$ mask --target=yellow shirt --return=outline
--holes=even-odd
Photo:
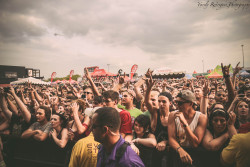
[[[250,167],[250,132],[246,133],[248,134],[238,134],[233,136],[229,144],[222,152],[222,157],[223,161],[227,164],[231,164],[235,162],[237,167]]]
[[[97,158],[98,150],[97,146],[100,144],[94,140],[94,137],[92,131],[88,136],[78,141],[74,146],[72,150],[69,166],[70,167],[92,167],[96,166],[97,162]]]

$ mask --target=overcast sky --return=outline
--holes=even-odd
[[[86,0],[5,0],[0,0],[0,51],[1,65],[8,65],[23,66],[42,70],[41,75],[48,79],[52,72],[57,72],[58,77],[67,76],[72,68],[76,74],[83,75],[83,68],[87,66],[98,66],[107,70],[110,63],[109,71],[115,73],[121,68],[126,72],[130,72],[132,65],[138,64],[138,74],[143,74],[148,68],[155,69],[162,67],[168,67],[176,71],[185,71],[191,73],[195,70],[199,73],[203,71],[202,59],[204,59],[204,66],[205,70],[214,68],[222,62],[226,65],[230,63],[234,66],[240,61],[242,66],[242,44],[244,45],[245,65],[250,67],[250,0],[212,0],[208,1],[196,0]],[[232,3],[245,4],[249,6],[228,6]],[[208,6],[200,6],[206,2],[208,2]],[[222,3],[226,5],[220,7]]]

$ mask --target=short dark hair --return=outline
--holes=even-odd
[[[141,125],[140,126],[144,128],[144,132],[148,131],[151,132],[151,127],[150,129],[151,125],[150,127],[151,122],[150,124],[150,118],[147,116],[142,114],[138,116],[137,116],[134,121],[134,123],[137,122]]]
[[[109,98],[113,101],[115,101],[115,99],[118,103],[119,99],[119,93],[113,90],[107,90],[109,91],[105,91],[103,94],[104,99],[105,98]]]
[[[62,120],[61,126],[62,128],[66,128],[67,124],[67,120],[64,116],[63,114],[57,113],[52,114],[54,115],[58,115],[60,119],[61,122]]]
[[[40,106],[38,109],[43,109],[45,112],[45,116],[48,122],[49,120],[50,122],[51,112],[51,111],[49,107],[44,106]]]
[[[97,117],[96,121],[102,126],[108,126],[111,130],[111,131],[115,132],[119,130],[120,128],[121,121],[119,112],[115,109],[110,107],[102,107],[104,108],[100,108],[95,111],[96,115],[97,113]]]
[[[229,114],[223,109],[219,108],[215,108],[211,113],[209,117],[209,123],[208,128],[211,133],[214,133],[214,127],[212,125],[213,118],[216,116],[220,116],[225,118],[227,122],[229,118]],[[227,130],[227,127],[224,132],[223,132],[224,134]]]
[[[103,101],[103,97],[101,96],[94,96],[94,101],[93,99],[94,103],[94,104],[98,105],[96,104],[101,104]]]
[[[158,95],[160,96],[164,96],[168,98],[171,103],[173,101],[173,99],[172,95],[168,92],[162,92]]]

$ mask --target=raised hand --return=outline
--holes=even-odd
[[[120,76],[119,74],[118,79],[118,83],[121,84],[125,83],[125,77],[126,75],[124,71],[124,76]]]
[[[208,80],[204,82],[203,87],[203,96],[207,96],[210,90],[209,84],[209,80]]]
[[[242,67],[238,67],[238,66],[240,63],[239,61],[235,68],[233,74],[234,75],[238,74],[241,69],[242,71]]]
[[[79,105],[75,102],[71,104],[71,106],[73,114],[74,114],[78,113],[79,109]]]
[[[223,63],[221,63],[222,73],[223,71],[223,76],[225,77],[229,75],[229,69],[231,65],[230,63],[228,66],[223,66]]]
[[[232,112],[229,112],[228,126],[233,125],[234,125],[236,120],[236,116],[234,112],[230,111]]]
[[[156,81],[157,80],[153,80],[152,77],[152,73],[149,72],[148,75],[149,76],[145,79],[144,79],[146,82],[147,88],[152,88]],[[148,71],[149,71],[149,70],[148,69]]]
[[[91,75],[90,75],[88,70],[85,66],[84,71],[85,69],[85,75],[87,79],[91,79]]]
[[[151,72],[150,68],[149,68],[146,73],[145,75],[148,79],[151,74],[152,77],[153,69]]]

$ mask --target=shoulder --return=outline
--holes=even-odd
[[[136,167],[134,166],[139,167],[143,167],[144,165],[142,161],[138,155],[134,152],[130,146],[128,146],[124,154],[119,163],[120,166],[127,166]]]
[[[205,122],[205,124],[207,120],[207,116],[204,114],[200,112],[198,112],[199,114],[199,122]]]
[[[130,116],[130,115],[129,111],[122,109],[124,110],[122,110],[118,113],[120,113],[120,116],[127,116],[125,115],[129,116]]]
[[[64,133],[68,134],[68,129],[67,128],[63,128],[62,133],[63,135]]]

